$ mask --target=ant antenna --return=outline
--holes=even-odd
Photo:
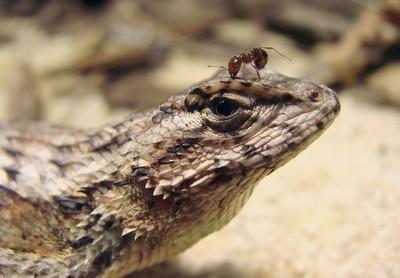
[[[262,48],[275,51],[276,53],[283,57],[287,59],[291,62],[293,61],[288,57],[277,50],[275,48],[267,46],[261,46],[263,47],[259,47]]]

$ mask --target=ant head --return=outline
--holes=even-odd
[[[261,48],[254,48],[253,47],[252,52],[254,59],[253,61],[255,68],[259,70],[260,69],[264,68],[265,66],[268,62],[268,52]]]

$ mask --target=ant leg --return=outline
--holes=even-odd
[[[228,69],[226,67],[222,66],[218,66],[208,65],[208,67],[212,67],[217,68]]]
[[[249,81],[246,79],[245,73],[242,67],[242,72],[243,78],[245,81]]]
[[[259,81],[261,79],[258,68],[257,68],[255,64],[251,63],[250,63],[254,69],[255,69],[258,76]]]
[[[208,67],[220,68],[223,69],[227,70],[231,77],[234,79],[234,75],[231,74],[233,73],[230,73],[228,68],[223,66],[216,66],[208,65]]]

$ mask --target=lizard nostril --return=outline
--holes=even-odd
[[[320,99],[320,93],[317,91],[313,91],[309,92],[309,96],[311,100],[312,99],[314,101],[319,101]]]

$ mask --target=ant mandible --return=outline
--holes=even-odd
[[[266,46],[261,47],[256,47],[252,48],[250,53],[242,53],[238,55],[233,56],[230,60],[227,68],[221,67],[227,69],[229,74],[230,74],[231,78],[235,79],[241,68],[243,63],[247,64],[251,64],[256,71],[259,79],[260,77],[259,70],[264,68],[268,62],[268,54],[266,50],[272,50],[284,57],[291,61],[291,59],[281,53],[272,47]]]

